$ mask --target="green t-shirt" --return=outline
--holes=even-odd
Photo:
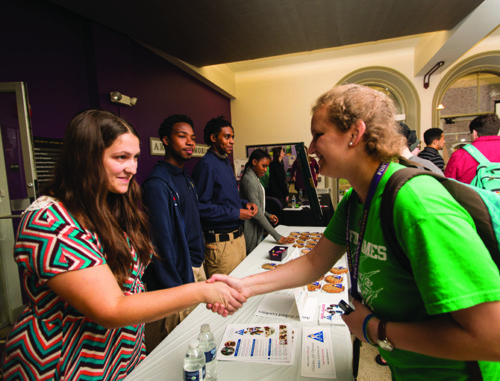
[[[443,314],[473,306],[481,303],[500,300],[500,277],[498,269],[476,231],[472,218],[451,196],[439,182],[429,176],[417,176],[406,183],[398,193],[394,208],[394,222],[398,239],[410,261],[413,273],[408,272],[387,248],[380,223],[380,207],[383,190],[390,175],[403,166],[392,162],[377,187],[370,209],[359,261],[358,287],[365,302],[377,317],[400,322],[420,321],[432,318],[431,315]],[[466,380],[468,374],[464,362],[440,359],[396,349],[392,353],[378,349],[389,363],[394,379],[415,380]],[[354,191],[350,190],[344,197],[323,235],[331,241],[345,246],[347,206],[348,200],[352,199],[350,224],[351,251],[355,252],[364,205],[360,203]],[[485,380],[500,379],[500,363],[479,363]]]

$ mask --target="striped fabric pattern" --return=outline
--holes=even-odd
[[[73,218],[60,202],[46,197],[42,208],[31,208],[22,218],[15,249],[15,260],[23,271],[23,286],[29,298],[28,304],[13,328],[8,338],[2,363],[5,380],[121,380],[145,357],[144,332],[144,325],[140,324],[117,329],[107,329],[93,322],[61,299],[45,283],[54,276],[69,271],[88,268],[106,263],[106,259],[97,236],[84,228]],[[141,278],[145,266],[137,261],[137,256],[132,247],[131,252],[136,261],[125,286],[125,296],[145,291]]]

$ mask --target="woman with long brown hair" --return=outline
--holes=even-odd
[[[63,151],[56,167],[54,179],[43,195],[24,212],[18,233],[14,256],[23,274],[23,285],[29,299],[26,307],[9,334],[2,363],[5,380],[30,379],[43,380],[62,379],[73,380],[80,379],[113,380],[123,379],[145,356],[144,335],[144,324],[199,303],[220,302],[224,305],[218,312],[225,316],[235,310],[246,299],[222,283],[209,284],[204,282],[188,284],[170,289],[145,293],[141,277],[154,251],[149,239],[148,225],[140,204],[140,190],[134,178],[140,151],[138,134],[132,126],[114,114],[99,110],[87,110],[74,117],[67,128]]]

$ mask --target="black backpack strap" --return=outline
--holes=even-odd
[[[393,173],[386,183],[382,196],[380,211],[381,226],[388,249],[393,253],[404,268],[411,272],[411,268],[409,260],[398,241],[393,221],[395,200],[398,193],[401,188],[407,181],[416,176],[424,174],[428,175],[433,172],[423,171],[411,167],[401,169]]]
[[[469,186],[429,171],[423,171],[412,168],[404,168],[395,172],[388,180],[382,196],[380,217],[381,219],[381,225],[388,248],[393,252],[403,267],[411,271],[409,260],[399,244],[395,231],[393,220],[394,212],[394,204],[397,194],[401,188],[407,181],[416,176],[423,175],[431,176],[440,182],[451,195],[472,217],[476,226],[476,229],[480,237],[489,251],[496,265],[500,268],[500,253],[498,243],[489,211],[478,191]]]
[[[477,361],[466,361],[466,366],[469,373],[470,379],[472,381],[483,381],[483,377],[479,365]]]

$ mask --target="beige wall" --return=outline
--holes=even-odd
[[[342,78],[354,71],[367,66],[384,66],[400,72],[410,80],[418,91],[421,105],[421,126],[413,126],[418,130],[423,131],[432,126],[432,101],[435,89],[441,79],[453,66],[439,74],[432,75],[429,89],[423,89],[423,77],[414,77],[414,49],[420,38],[411,38],[388,42],[304,55],[301,64],[288,57],[274,59],[268,66],[264,61],[259,69],[235,71],[235,98],[231,103],[232,119],[236,134],[234,155],[236,159],[246,159],[245,145],[267,144],[303,141],[308,144],[310,140],[309,126],[311,106],[319,95],[333,86]],[[484,51],[500,49],[500,34],[497,30],[466,53],[461,59]]]

